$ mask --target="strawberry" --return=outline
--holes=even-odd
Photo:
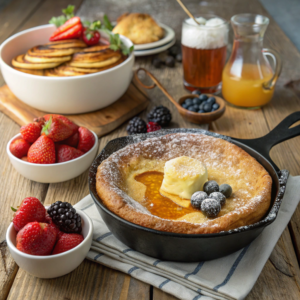
[[[23,139],[18,139],[13,141],[12,141],[9,147],[10,152],[15,156],[20,159],[25,156],[26,156],[31,145],[26,141]]]
[[[45,121],[49,121],[49,120],[52,115],[52,119],[60,119],[64,124],[69,126],[72,130],[73,133],[71,134],[75,134],[78,130],[79,126],[66,117],[62,115],[54,114],[48,114],[43,117],[43,118]]]
[[[75,148],[71,147],[67,145],[56,145],[56,151],[57,163],[59,163],[71,160],[81,156],[84,154],[83,152]]]
[[[55,142],[61,141],[66,139],[72,135],[73,133],[72,129],[61,120],[61,119],[54,117],[51,116],[49,120],[47,121],[43,127],[42,131],[42,135],[48,136],[50,138]]]
[[[18,232],[16,239],[16,245],[17,249],[25,253],[33,255],[50,255],[55,244],[57,237],[57,233],[55,229],[47,223],[32,222],[29,223]]]
[[[65,39],[78,38],[81,36],[82,30],[82,26],[81,21],[79,17],[72,17],[72,18],[68,20],[63,24],[56,29],[56,30],[52,35],[49,40],[52,41],[62,40]]]
[[[98,30],[101,29],[101,22],[99,21],[95,21],[91,23],[87,22],[85,23],[88,23],[88,27],[86,27],[83,29],[82,38],[85,43],[89,46],[98,44],[99,41],[101,36]]]
[[[28,160],[27,156],[25,156],[20,159],[27,162],[28,162]]]
[[[53,140],[52,140],[48,137],[44,135],[42,135],[37,139],[35,143],[31,145],[27,154],[28,162],[34,163],[45,164],[50,164],[55,163],[56,159],[55,152],[55,146]]]
[[[151,121],[147,123],[147,132],[153,132],[161,129],[161,127],[158,123],[154,122],[151,122]]]
[[[79,133],[79,141],[77,149],[78,149],[85,153],[87,152],[94,146],[95,142],[95,138],[93,133],[86,128],[84,127],[79,127],[78,131]]]
[[[45,222],[45,223],[49,224],[49,226],[53,228],[56,232],[57,236],[57,241],[63,233],[63,232],[60,231],[58,227],[53,221],[52,219],[46,211]]]
[[[23,199],[18,209],[16,210],[12,208],[15,212],[12,223],[13,222],[15,230],[18,231],[20,230],[28,223],[36,221],[39,222],[44,222],[45,220],[46,210],[43,205],[37,198],[33,197],[28,197],[24,199]]]
[[[73,233],[71,234],[65,233],[61,235],[61,236],[57,242],[53,251],[52,250],[52,254],[57,254],[62,253],[71,249],[75,247],[81,243],[84,239],[82,235]]]
[[[64,144],[69,146],[77,148],[76,147],[78,146],[79,140],[79,135],[77,131],[76,133],[71,136],[67,139],[61,142]]]
[[[32,122],[34,123],[30,123],[21,127],[20,132],[22,136],[22,138],[30,143],[34,143],[38,138],[41,134],[42,126],[42,124],[38,122]]]

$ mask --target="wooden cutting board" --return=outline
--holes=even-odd
[[[73,115],[67,115],[70,119],[80,126],[83,126],[95,132],[100,137],[110,132],[115,129],[127,120],[139,113],[147,107],[149,103],[149,100],[146,95],[145,92],[140,89],[133,80],[125,94],[121,98],[111,105],[100,110],[88,113]],[[21,126],[33,121],[34,118],[47,114],[49,112],[44,112],[33,108],[19,100],[11,91],[7,85],[0,87],[0,110]]]

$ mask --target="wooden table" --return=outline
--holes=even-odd
[[[66,300],[85,299],[137,299],[170,300],[175,298],[151,286],[122,273],[86,260],[73,272],[60,278],[49,280],[38,279],[19,269],[9,254],[5,239],[5,232],[12,218],[11,205],[16,207],[25,196],[35,196],[45,203],[50,203],[60,200],[68,201],[74,204],[88,194],[87,172],[70,181],[57,184],[41,184],[27,180],[17,173],[10,163],[5,150],[8,140],[19,132],[19,126],[0,112],[0,134],[1,138],[0,165],[1,174],[0,185],[1,194],[0,209],[0,300],[7,299],[62,299]],[[199,1],[185,0],[187,7],[195,14],[212,12],[228,20],[234,14],[247,12],[267,15],[270,19],[270,24],[265,36],[265,46],[277,50],[282,56],[284,65],[272,102],[260,110],[247,111],[228,107],[224,116],[212,124],[210,129],[219,133],[239,138],[252,138],[259,137],[267,133],[289,114],[300,109],[300,99],[296,92],[283,86],[286,82],[300,78],[300,53],[258,1],[222,0]],[[300,205],[278,242],[255,285],[247,299],[300,299],[300,272],[299,268],[300,252]],[[181,22],[186,16],[174,0],[161,1],[157,0],[123,0],[115,1],[85,0],[71,0],[78,10],[78,14],[93,19],[101,18],[107,12],[111,19],[115,19],[122,13],[128,11],[148,12],[158,20],[174,28],[179,42],[180,40]],[[53,15],[59,15],[62,9],[69,4],[70,0],[22,0],[12,0],[0,14],[0,43],[15,33],[31,27],[47,23]],[[136,58],[136,66],[144,66],[156,75],[172,95],[177,99],[186,93],[182,86],[182,68],[179,63],[174,69],[167,68],[155,69],[151,66],[151,57]],[[273,148],[270,155],[280,168],[289,169],[292,175],[300,174],[300,136]],[[149,96],[153,102],[149,108],[158,103],[168,106],[172,111],[174,119],[172,127],[198,127],[184,121],[159,90],[151,90]],[[100,139],[99,151],[113,138],[126,135],[125,124],[112,133]],[[0,85],[4,84],[2,76]]]

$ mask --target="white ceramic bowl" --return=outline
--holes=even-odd
[[[54,183],[61,182],[69,180],[78,176],[88,169],[92,163],[97,153],[98,149],[98,138],[96,134],[92,131],[95,137],[95,143],[93,147],[88,152],[81,156],[75,159],[65,162],[61,163],[49,164],[36,164],[27,162],[20,159],[16,157],[11,153],[9,148],[12,141],[23,137],[19,133],[11,139],[8,143],[6,149],[8,155],[11,162],[14,167],[20,174],[29,179],[37,182],[46,183]]]
[[[83,223],[82,233],[84,240],[76,247],[66,252],[54,255],[40,256],[26,254],[20,251],[16,247],[16,236],[17,234],[12,222],[9,226],[6,233],[6,239],[8,247],[13,258],[20,268],[37,277],[42,278],[53,278],[65,275],[69,273],[79,266],[86,256],[91,246],[93,234],[93,224],[90,218],[83,211],[76,209],[77,213],[81,216]]]
[[[43,25],[23,31],[14,35],[2,43],[0,50],[0,64],[2,73],[7,84],[11,90],[20,100],[37,109],[51,113],[70,114],[75,114],[98,110],[111,104],[121,97],[127,89],[132,79],[132,72],[134,61],[134,56],[133,51],[124,62],[110,69],[88,75],[68,77],[50,77],[38,76],[25,73],[16,70],[11,67],[11,60],[16,56],[24,53],[33,46],[44,44],[49,42],[49,38],[56,28],[54,25]],[[133,42],[121,35],[121,39],[126,46],[130,47]]]

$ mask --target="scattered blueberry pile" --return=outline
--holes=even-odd
[[[226,198],[230,197],[232,193],[232,189],[230,185],[226,184],[218,185],[216,181],[212,180],[206,182],[203,187],[203,191],[199,191],[194,193],[191,198],[191,204],[194,208],[199,209],[203,212],[209,217],[216,217],[219,213],[222,207],[226,202]]]
[[[182,63],[182,57],[181,50],[180,46],[176,45],[173,45],[167,52],[167,56],[156,56],[152,61],[153,66],[156,68],[160,68],[164,65],[166,65],[168,67],[172,68],[174,67],[176,62]]]
[[[215,97],[209,97],[205,94],[201,94],[201,92],[197,90],[196,90],[192,92],[193,95],[197,95],[199,97],[187,98],[181,105],[182,107],[190,111],[200,113],[205,113],[212,112],[218,109],[219,105],[216,101]]]

